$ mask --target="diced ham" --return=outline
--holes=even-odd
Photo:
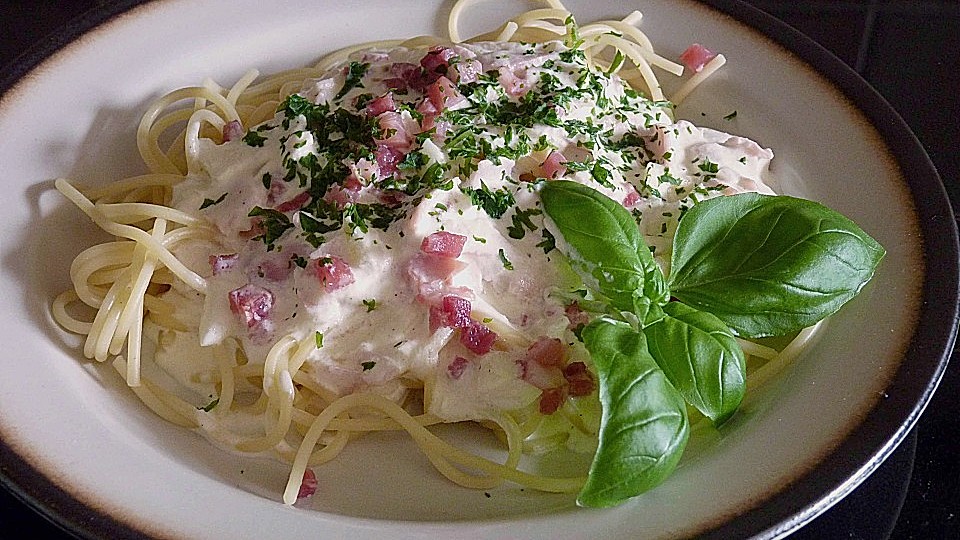
[[[379,202],[389,207],[394,208],[402,204],[407,198],[406,194],[397,190],[377,190],[377,198]]]
[[[448,366],[447,369],[448,376],[452,379],[456,380],[460,379],[470,364],[469,360],[458,355]]]
[[[375,142],[379,145],[385,145],[395,150],[405,154],[410,149],[416,133],[404,120],[403,116],[399,112],[393,111],[387,111],[377,117],[378,125],[381,131],[381,137],[375,137]],[[413,121],[414,126],[417,123]]]
[[[526,360],[535,362],[546,367],[558,367],[564,365],[564,357],[565,349],[560,339],[542,336],[528,348],[524,356]]]
[[[565,380],[561,368],[557,366],[546,366],[534,361],[524,358],[516,361],[521,368],[520,378],[526,382],[542,390],[564,386]]]
[[[421,89],[426,85],[422,83],[422,70],[421,66],[415,64],[403,62],[391,64],[388,70],[391,77],[387,78],[383,81],[388,88],[404,92],[410,88]]]
[[[270,290],[253,284],[248,284],[229,292],[229,301],[231,310],[234,314],[238,315],[248,328],[253,328],[268,317],[273,306],[274,297]]]
[[[459,84],[468,84],[476,81],[482,70],[482,66],[479,61],[472,59],[466,59],[461,57],[456,63],[452,65],[448,73],[451,79]]]
[[[420,64],[428,78],[433,75],[446,75],[450,64],[449,60],[456,56],[455,50],[445,47],[435,46],[420,60]]]
[[[458,328],[465,328],[471,324],[471,320],[470,316],[472,308],[470,301],[464,298],[454,295],[444,295],[439,305],[432,305],[430,308],[430,330],[432,332],[441,327]]]
[[[209,263],[210,263],[213,275],[217,275],[228,270],[234,266],[238,259],[239,255],[235,253],[231,254],[213,255],[209,255]]]
[[[563,154],[557,151],[551,151],[541,166],[544,178],[555,178],[562,177],[566,172],[567,168],[565,164],[567,161]]]
[[[439,231],[426,236],[421,243],[420,248],[422,252],[436,255],[440,257],[451,258],[456,258],[460,256],[466,241],[466,237],[464,236],[444,231]]]
[[[323,198],[325,201],[336,204],[338,208],[343,208],[349,203],[356,202],[359,198],[358,190],[350,190],[343,186],[336,184],[329,187]]]
[[[262,224],[262,219],[259,217],[254,217],[249,220],[250,228],[246,230],[239,231],[238,234],[239,238],[250,239],[256,237],[263,234],[264,230]]]
[[[454,126],[450,121],[444,120],[440,120],[435,122],[434,126],[435,140],[443,140],[446,136],[447,132]]]
[[[548,389],[544,389],[541,393],[539,404],[539,412],[542,414],[547,415],[555,413],[562,405],[566,397],[564,388],[550,388]]]
[[[524,95],[530,90],[530,86],[524,77],[518,75],[511,69],[507,67],[501,67],[499,70],[498,80],[507,95],[514,97],[520,97]]]
[[[632,184],[627,184],[627,193],[624,197],[622,204],[625,208],[630,209],[634,208],[641,202],[642,198],[639,193],[636,189]]]
[[[442,112],[448,108],[456,106],[467,99],[457,90],[456,85],[444,76],[440,76],[437,80],[427,87],[426,94],[430,102],[438,112]]]
[[[355,202],[359,199],[359,192],[364,186],[354,172],[353,172],[340,184],[334,184],[329,187],[323,197],[324,200],[335,204],[340,208],[345,207],[348,203]]]
[[[301,485],[296,499],[301,499],[310,497],[315,494],[318,484],[316,476],[312,469],[307,468],[304,473]]]
[[[567,382],[569,394],[575,397],[590,395],[596,387],[595,380],[583,362],[572,362],[563,368],[563,375]]]
[[[389,59],[389,54],[385,52],[379,51],[370,51],[368,52],[364,52],[362,56],[362,62],[373,63],[377,63],[382,62]]]
[[[275,205],[277,201],[281,199],[288,189],[288,182],[284,181],[271,181],[269,189],[267,193],[267,201],[271,206]]]
[[[407,275],[418,292],[417,299],[422,302],[429,304],[438,304],[441,300],[443,295],[455,293],[460,296],[470,296],[470,290],[459,290],[455,291],[449,286],[451,277],[466,267],[466,263],[453,258],[443,257],[432,254],[420,252],[412,258],[407,267]]]
[[[498,336],[491,330],[483,324],[471,319],[470,324],[460,329],[460,342],[469,350],[478,355],[484,355],[490,351]]]
[[[222,141],[227,142],[241,138],[245,135],[241,123],[237,120],[232,120],[225,124],[222,130]]]
[[[588,313],[582,310],[577,302],[573,302],[565,307],[565,314],[569,320],[568,329],[572,330],[589,323],[591,321]]]
[[[421,114],[420,127],[420,131],[424,132],[428,131],[436,126],[436,117],[439,115],[439,111],[431,99],[425,97],[417,106],[417,112]]]
[[[713,52],[699,44],[695,43],[687,48],[680,56],[680,60],[686,68],[699,73],[707,63],[717,56],[717,53]]]
[[[278,205],[275,209],[281,212],[286,213],[297,211],[304,207],[310,200],[311,196],[306,190],[293,198]]]
[[[321,284],[326,292],[331,292],[352,284],[354,281],[354,276],[349,266],[342,258],[334,256],[327,256],[313,260],[308,267],[313,274],[319,279]]]
[[[404,160],[405,153],[392,146],[385,144],[378,144],[374,152],[375,157],[378,165],[380,175],[385,178],[394,174],[397,170],[397,165]]]
[[[385,112],[392,111],[396,111],[396,106],[392,93],[389,92],[371,101],[365,107],[364,111],[367,116],[375,117]]]

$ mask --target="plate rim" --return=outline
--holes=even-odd
[[[698,0],[749,27],[795,56],[839,91],[869,122],[901,171],[923,171],[919,174],[900,174],[908,187],[922,240],[921,251],[924,269],[916,329],[904,353],[912,362],[901,362],[887,386],[900,388],[897,393],[885,393],[835,449],[790,484],[749,510],[698,536],[704,538],[724,538],[746,536],[780,538],[797,530],[833,506],[856,488],[897,449],[916,424],[936,390],[948,365],[957,337],[960,318],[960,274],[958,270],[960,247],[956,220],[942,179],[920,141],[892,105],[856,71],[811,38],[772,16],[739,0]],[[914,359],[924,360],[922,372],[931,374],[921,383],[909,373],[917,371]],[[941,261],[949,261],[953,264],[931,264],[931,253]],[[783,519],[783,508],[793,509],[791,518]],[[935,353],[923,352],[933,342]],[[906,144],[895,145],[890,141],[900,141]]]
[[[757,501],[743,513],[725,519],[699,535],[706,538],[751,536],[776,539],[795,531],[832,506],[859,485],[899,446],[918,420],[933,395],[947,367],[957,336],[957,322],[960,318],[960,246],[955,218],[943,182],[921,143],[893,107],[853,69],[810,38],[772,16],[739,0],[695,0],[751,29],[790,53],[841,93],[870,124],[902,172],[909,169],[913,174],[901,174],[908,187],[922,240],[922,259],[925,264],[917,326],[904,355],[922,360],[921,364],[901,362],[889,385],[900,389],[877,402],[833,450],[779,491]],[[147,538],[147,533],[71,496],[4,441],[0,439],[0,484],[62,530],[84,538]],[[159,0],[121,0],[110,4],[99,4],[71,21],[54,36],[46,36],[2,68],[0,75],[0,110],[7,95],[84,36],[109,28],[111,24],[141,8],[150,9]],[[931,264],[931,256],[952,264]],[[917,371],[930,375],[921,378],[911,375]]]

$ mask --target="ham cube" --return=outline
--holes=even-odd
[[[563,388],[550,388],[542,391],[539,403],[539,412],[542,414],[547,415],[555,413],[562,405],[566,397],[565,392]]]
[[[365,107],[364,111],[367,116],[375,117],[385,112],[392,111],[396,111],[396,105],[392,93],[389,92],[384,95],[370,101]]]
[[[232,268],[236,263],[238,259],[238,254],[234,253],[232,254],[210,255],[209,260],[213,275],[218,275]]]
[[[470,361],[464,357],[458,356],[447,366],[447,372],[449,377],[454,380],[460,379],[465,371],[469,367]]]
[[[570,395],[576,397],[585,396],[591,394],[597,386],[593,377],[583,362],[572,362],[563,369],[563,374],[568,384],[568,390]]]
[[[248,328],[252,328],[267,319],[273,306],[274,297],[270,290],[253,284],[248,284],[228,293],[231,311],[240,317],[242,321]]]
[[[326,256],[311,261],[309,268],[318,279],[326,292],[332,292],[354,283],[354,277],[349,266],[342,258],[334,256]]]
[[[312,496],[317,491],[318,482],[315,473],[309,468],[305,470],[301,485],[297,497],[298,500]]]
[[[562,153],[555,151],[551,151],[541,166],[542,171],[545,178],[557,178],[561,177],[566,173],[567,169],[565,164],[567,160]]]
[[[481,323],[471,319],[469,324],[461,329],[460,338],[460,342],[469,350],[478,355],[483,355],[489,352],[497,338],[497,334]]]
[[[432,254],[446,258],[458,258],[461,254],[466,241],[466,237],[444,231],[440,231],[431,234],[424,238],[421,244],[421,251],[425,253]]]
[[[440,306],[430,306],[430,328],[432,332],[441,327],[458,328],[464,328],[470,325],[472,321],[470,317],[472,307],[470,301],[461,297],[454,295],[446,295],[442,298]]]
[[[707,63],[717,56],[717,53],[713,52],[699,44],[693,43],[680,55],[680,59],[686,68],[699,73]]]
[[[525,355],[525,359],[529,361],[533,361],[543,366],[552,367],[558,367],[564,365],[564,356],[565,350],[560,338],[550,338],[542,336],[534,343],[529,347]]]
[[[222,142],[228,142],[233,140],[242,138],[244,134],[243,128],[240,122],[236,120],[232,120],[225,124],[222,130]]]

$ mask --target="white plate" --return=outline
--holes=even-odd
[[[319,469],[320,493],[292,509],[278,502],[288,469],[282,464],[224,453],[194,434],[167,424],[144,409],[109,368],[81,361],[76,338],[61,331],[47,314],[51,300],[67,286],[71,257],[99,237],[85,218],[52,190],[52,179],[63,175],[84,183],[109,181],[141,172],[133,134],[144,106],[166,90],[199,82],[208,75],[228,84],[252,66],[264,72],[307,63],[335,48],[361,41],[444,32],[448,3],[375,0],[348,7],[337,1],[165,0],[142,5],[88,33],[40,65],[4,96],[0,109],[0,184],[4,188],[0,332],[0,462],[5,482],[57,520],[83,534],[113,536],[136,531],[150,536],[243,538],[281,535],[286,538],[471,537],[675,537],[707,531],[718,536],[777,536],[795,528],[836,501],[874,468],[911,427],[938,381],[954,338],[957,304],[956,232],[937,175],[904,125],[857,77],[800,36],[740,5],[728,9],[787,44],[817,69],[752,28],[704,5],[690,1],[652,0],[635,3],[645,14],[643,27],[660,51],[673,58],[694,41],[725,53],[730,63],[680,108],[680,117],[752,138],[774,149],[780,191],[819,200],[854,219],[889,251],[874,281],[830,323],[823,338],[797,362],[747,399],[742,410],[722,431],[693,439],[679,469],[664,485],[613,510],[586,510],[573,507],[571,498],[504,487],[486,493],[458,488],[439,477],[406,437],[377,436],[358,441],[333,463]],[[625,15],[631,1],[569,1],[581,21]],[[483,7],[469,23],[466,34],[491,28],[517,9]],[[473,433],[459,429],[452,435],[466,441]],[[910,369],[899,370],[903,357],[910,356]]]

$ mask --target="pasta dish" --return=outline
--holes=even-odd
[[[468,488],[490,489],[506,481],[542,491],[576,493],[584,506],[610,506],[657,485],[675,468],[693,424],[720,425],[734,413],[745,392],[794,359],[821,319],[835,311],[868,281],[884,250],[851,223],[814,203],[775,195],[768,174],[773,152],[748,139],[674,119],[674,108],[726,59],[696,44],[674,61],[658,54],[639,28],[640,14],[582,25],[556,0],[551,0],[486,34],[463,40],[458,22],[470,0],[453,5],[448,36],[368,43],[333,53],[311,67],[261,77],[253,70],[228,88],[212,82],[171,92],[149,107],[137,132],[137,144],[149,173],[86,189],[58,179],[57,188],[115,240],[88,248],[71,264],[72,289],[55,299],[53,314],[63,328],[86,336],[83,356],[113,365],[144,403],[167,421],[195,430],[231,451],[274,456],[292,464],[283,501],[290,505],[319,489],[315,466],[333,460],[350,441],[372,431],[406,431],[441,475]],[[431,431],[431,425],[473,421],[491,429],[504,442],[504,460],[492,461],[449,444]],[[596,455],[589,470],[568,478],[544,476],[520,467],[524,453],[544,454],[560,448]],[[849,257],[837,282],[808,285],[834,258]],[[655,72],[683,78],[676,92],[665,96]],[[774,277],[755,287],[752,263]],[[856,248],[832,250],[836,242],[852,242]],[[766,336],[785,336],[775,348]]]

